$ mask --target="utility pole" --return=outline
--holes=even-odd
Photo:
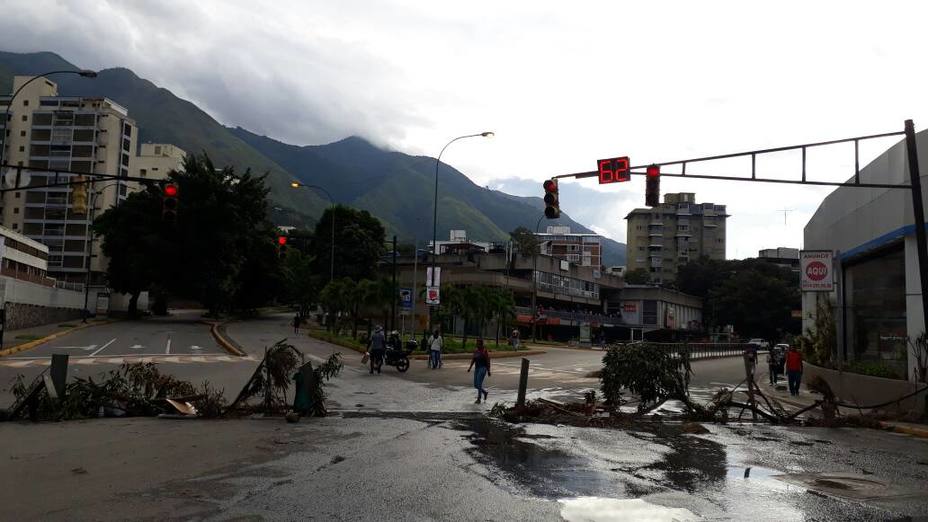
[[[397,237],[395,234],[392,239],[392,287],[391,310],[391,326],[390,331],[395,330],[396,316],[396,302],[398,297],[397,278]]]
[[[928,241],[926,241],[925,222],[916,140],[913,120],[905,120],[904,128],[911,188],[913,201],[913,213],[917,247],[917,254],[919,268],[923,321],[922,331],[928,326]]]

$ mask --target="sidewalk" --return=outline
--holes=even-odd
[[[58,322],[16,330],[9,330],[4,332],[2,346],[0,346],[0,357],[24,351],[32,348],[47,341],[83,327],[109,322],[109,319],[93,319],[84,324],[79,318],[66,322]]]

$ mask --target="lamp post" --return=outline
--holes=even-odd
[[[433,228],[432,249],[431,270],[433,281],[426,281],[425,286],[433,286],[436,262],[437,250],[437,216],[438,194],[438,178],[441,157],[446,149],[453,143],[459,140],[476,137],[491,137],[495,135],[492,131],[484,131],[486,132],[459,136],[448,142],[441,150],[436,160],[435,173],[434,199],[433,210]],[[431,320],[431,313],[429,317]]]
[[[533,342],[537,342],[537,312],[536,308],[537,292],[537,259],[541,244],[537,239],[539,223],[546,217],[543,214],[536,223],[535,232],[535,237],[536,243],[533,254],[533,269],[532,276],[533,286],[531,306],[532,322],[532,336]]]
[[[56,70],[34,76],[22,84],[12,95],[9,100],[5,112],[4,121],[4,126],[3,145],[0,149],[0,166],[2,166],[5,159],[5,150],[7,143],[7,139],[6,135],[9,131],[9,124],[10,110],[17,95],[29,84],[33,81],[55,74],[76,74],[82,77],[91,78],[96,78],[97,72],[90,70]]]
[[[331,243],[330,266],[330,282],[334,280],[334,268],[335,246],[335,228],[336,206],[335,200],[327,190],[320,186],[316,185],[309,185],[296,181],[291,181],[291,187],[295,189],[302,188],[310,188],[318,190],[325,194],[328,198],[330,202],[332,210],[331,229]]]

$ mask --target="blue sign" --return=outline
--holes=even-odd
[[[412,310],[413,304],[413,293],[412,289],[406,288],[401,288],[399,291],[401,308],[405,310]]]

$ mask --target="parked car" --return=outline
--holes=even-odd
[[[769,343],[759,338],[751,338],[747,344],[756,345],[759,350],[765,350],[769,349]]]

